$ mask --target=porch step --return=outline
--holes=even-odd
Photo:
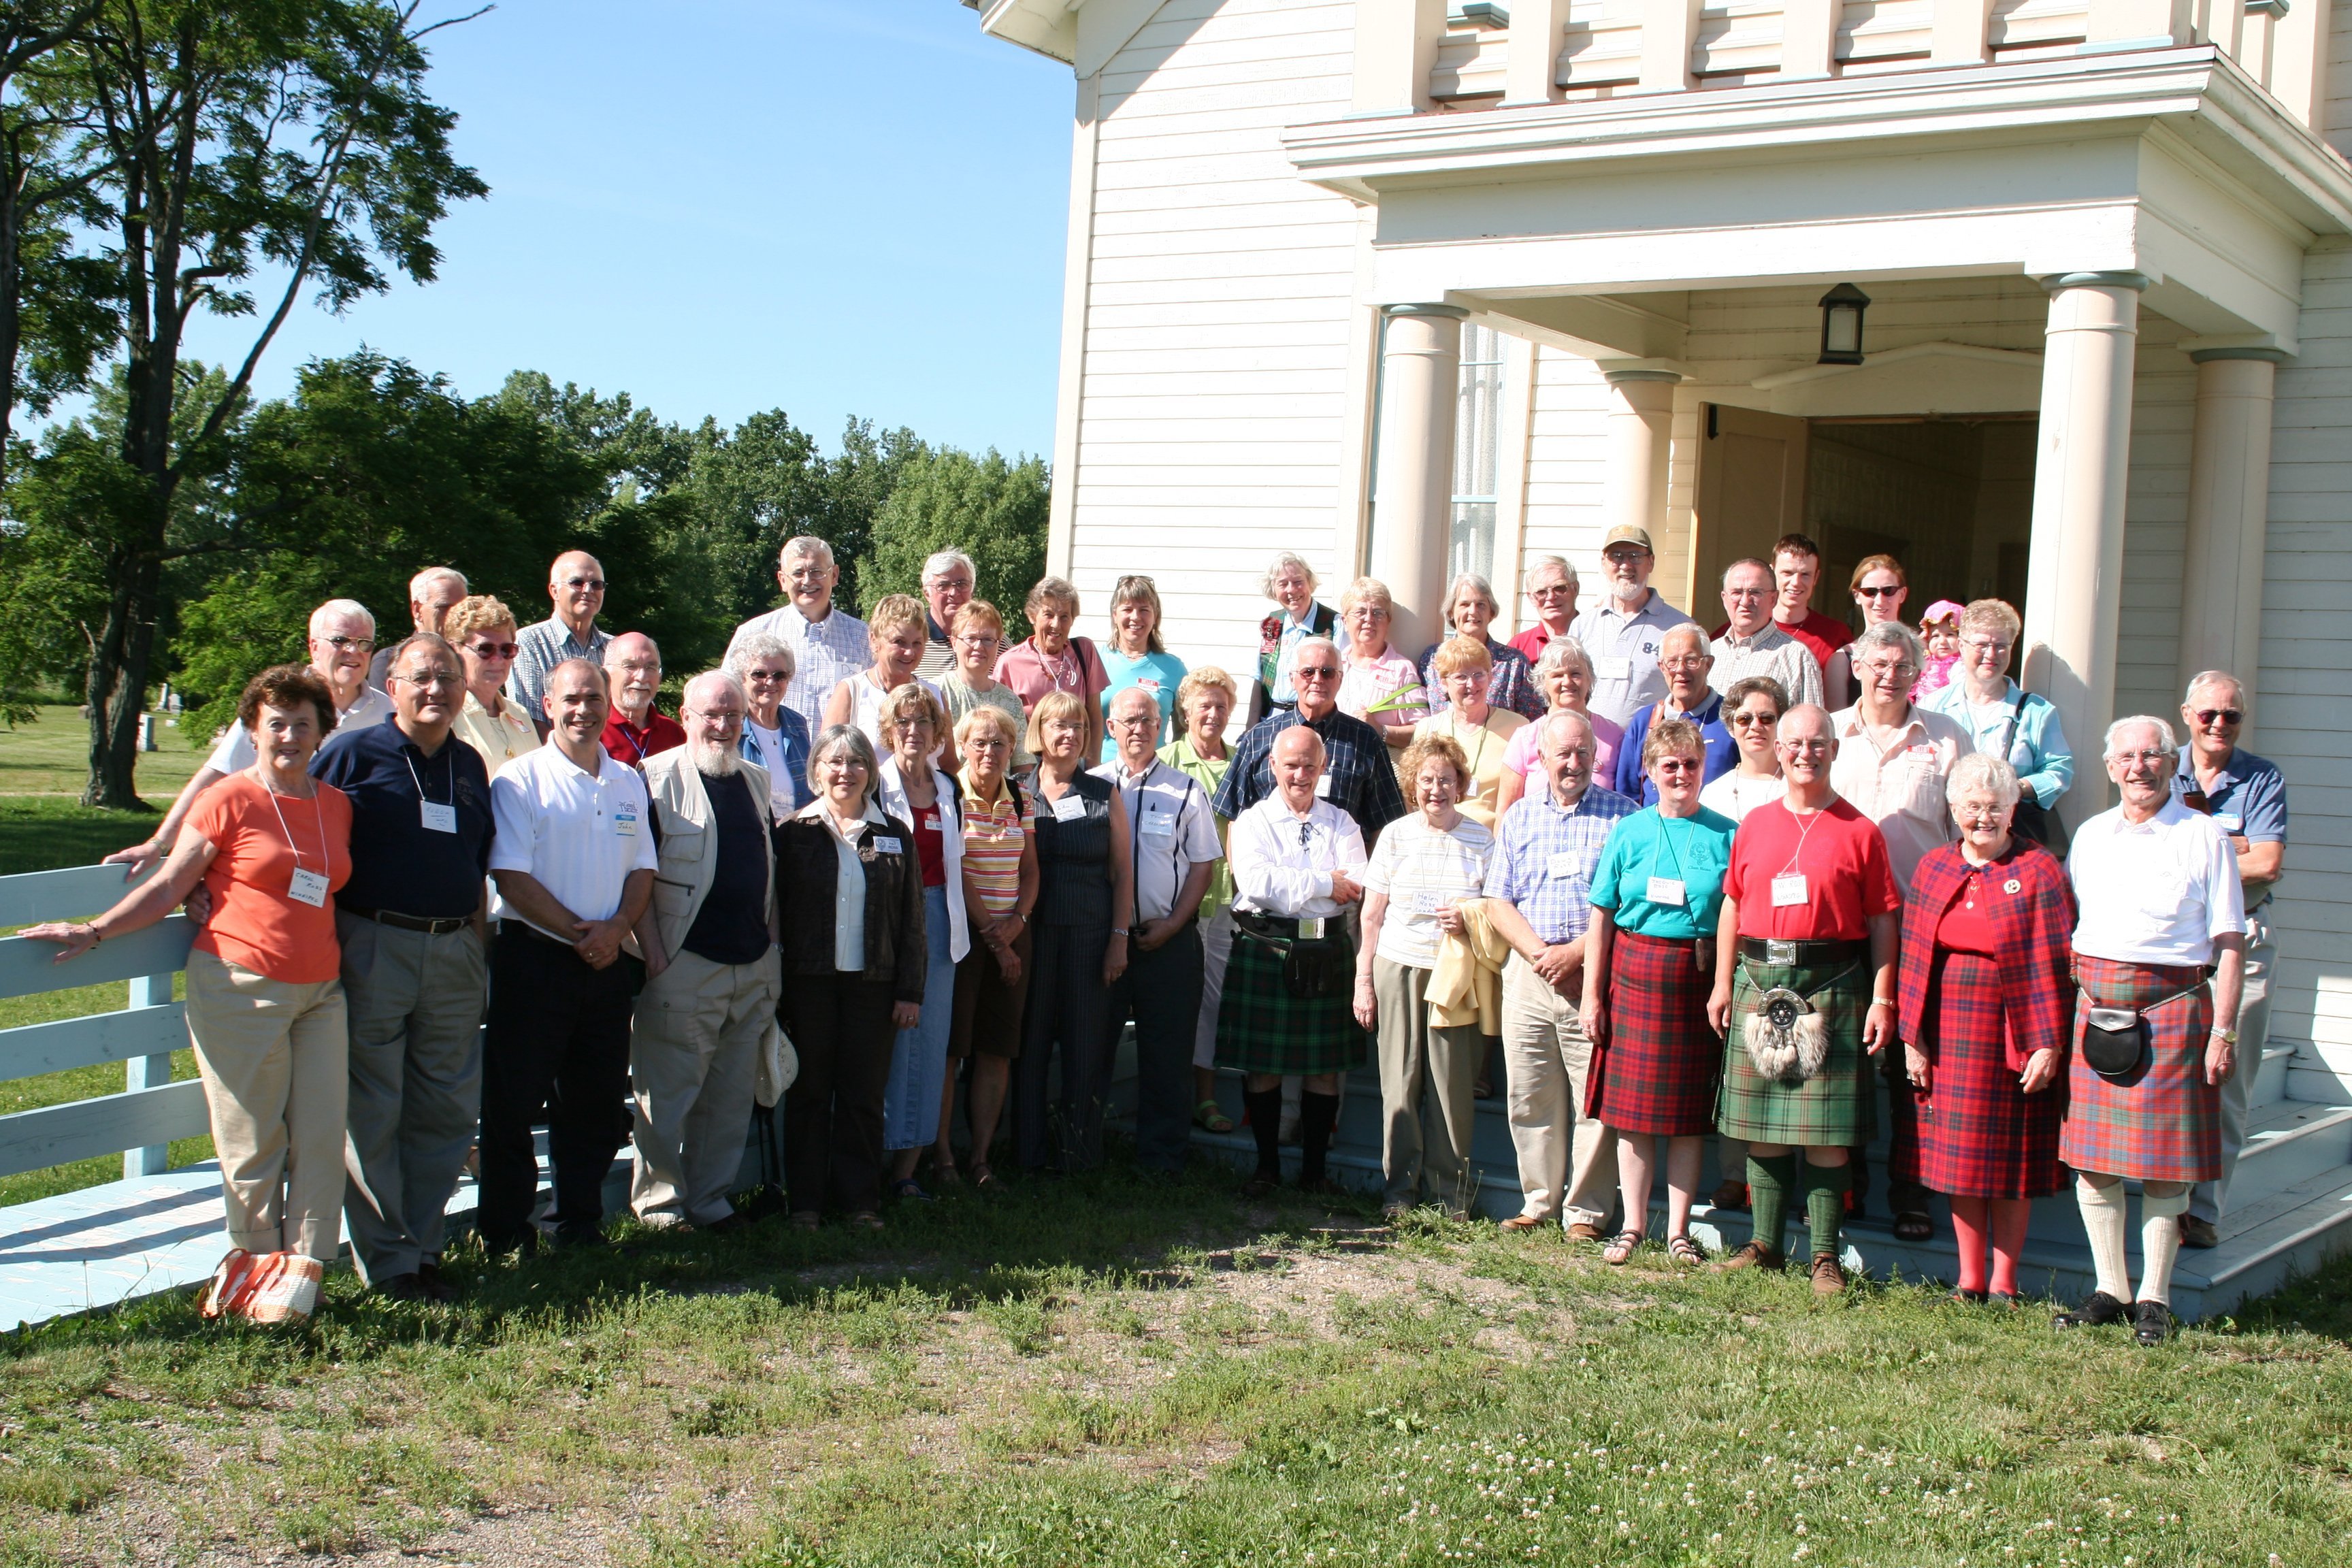
[[[2290,1045],[2269,1044],[2264,1047],[2255,1079],[2250,1092],[2250,1107],[2256,1110],[2289,1100],[2289,1073],[2298,1052]]]
[[[2231,1184],[2230,1195],[2232,1206],[2249,1205],[2272,1194],[2298,1188],[2352,1160],[2352,1107],[2315,1105],[2288,1100],[2264,1107],[2250,1115],[2248,1136]]]

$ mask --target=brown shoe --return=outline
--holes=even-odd
[[[1523,1214],[1501,1221],[1498,1228],[1506,1232],[1516,1233],[1534,1232],[1547,1223],[1539,1218]]]
[[[1570,1241],[1599,1243],[1608,1239],[1599,1226],[1587,1222],[1579,1222],[1567,1227],[1565,1234]]]
[[[1751,1240],[1723,1259],[1717,1267],[1723,1272],[1751,1268],[1780,1269],[1785,1267],[1786,1258],[1757,1241]]]
[[[2210,1248],[2219,1245],[2218,1230],[2213,1223],[2193,1215],[2182,1214],[2178,1220],[2181,1246],[2189,1248]]]
[[[1722,1182],[1710,1199],[1711,1207],[1745,1212],[1750,1207],[1750,1200],[1747,1184],[1739,1180],[1727,1178]]]
[[[1843,1294],[1846,1285],[1846,1275],[1836,1255],[1824,1252],[1813,1256],[1811,1270],[1812,1289],[1816,1295],[1832,1296]]]

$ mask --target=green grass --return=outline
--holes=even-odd
[[[33,723],[0,731],[0,796],[28,795],[78,799],[87,782],[89,734],[80,709],[68,705],[43,705]],[[137,773],[142,796],[156,805],[167,805],[210,752],[209,741],[201,743],[179,727],[158,724],[158,751],[140,756]]]
[[[38,1329],[0,1346],[1,1562],[110,1561],[130,1521],[168,1521],[163,1560],[428,1548],[446,1561],[576,1562],[568,1531],[593,1531],[617,1562],[662,1565],[1085,1563],[2134,1564],[2336,1564],[2352,1556],[2352,1354],[2339,1335],[2352,1269],[2343,1265],[2252,1313],[2148,1352],[2114,1333],[2053,1334],[2045,1315],[1952,1308],[1934,1289],[1871,1287],[1823,1305],[1799,1277],[1678,1277],[1654,1251],[1615,1271],[1560,1240],[1432,1221],[1369,1256],[1332,1249],[1319,1206],[1248,1210],[1217,1172],[1173,1183],[1120,1170],[898,1212],[882,1236],[796,1235],[772,1222],[736,1237],[630,1236],[622,1254],[504,1267],[457,1255],[470,1294],[457,1307],[380,1306],[335,1275],[316,1323],[285,1334],[203,1325],[184,1295]],[[1244,1267],[1219,1272],[1207,1252],[1226,1247]]]

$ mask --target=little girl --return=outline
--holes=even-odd
[[[1950,600],[1938,600],[1927,607],[1920,627],[1927,655],[1924,668],[1910,695],[1915,701],[1948,685],[1958,654],[1958,621],[1964,606]]]

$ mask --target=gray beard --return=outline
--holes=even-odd
[[[740,757],[735,750],[723,744],[690,738],[687,743],[688,754],[698,771],[707,775],[724,778],[740,772]]]

